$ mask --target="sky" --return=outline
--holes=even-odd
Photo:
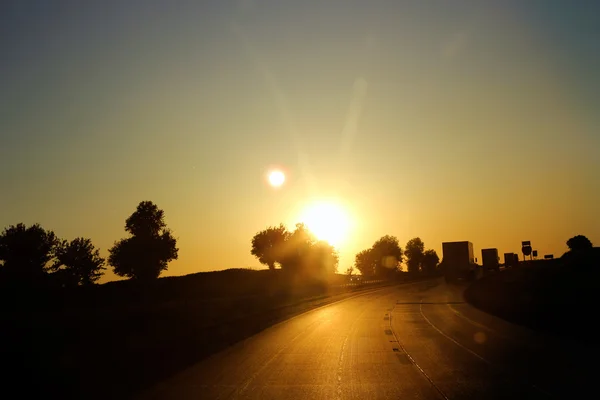
[[[0,6],[0,227],[18,223],[38,223],[65,239],[89,236],[105,257],[115,241],[126,236],[124,222],[140,201],[151,200],[165,211],[166,221],[178,239],[179,259],[170,264],[166,276],[241,267],[263,268],[250,253],[250,240],[257,231],[282,222],[292,228],[307,207],[326,201],[348,214],[347,238],[338,245],[341,272],[353,263],[354,255],[385,234],[396,235],[402,246],[416,235],[441,255],[442,241],[471,240],[477,256],[482,248],[495,247],[503,252],[519,252],[522,240],[530,240],[539,253],[560,256],[566,249],[566,239],[580,233],[600,245],[600,72],[600,3],[593,1],[363,1],[341,0],[316,1],[256,0],[234,1],[3,1]],[[285,172],[287,181],[278,189],[267,185],[266,173],[275,167]],[[109,268],[103,281],[117,279]]]

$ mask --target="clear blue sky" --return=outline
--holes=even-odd
[[[297,222],[307,206],[325,200],[344,209],[353,224],[340,248],[342,270],[352,263],[354,254],[385,234],[396,235],[402,243],[417,235],[440,253],[442,241],[471,240],[477,249],[496,246],[502,251],[518,251],[521,240],[531,240],[541,253],[563,254],[566,239],[580,233],[600,244],[600,23],[600,3],[593,1],[281,1],[2,1],[0,11],[0,225],[38,222],[65,238],[90,237],[105,255],[115,240],[125,236],[124,222],[140,200],[152,200],[165,210],[168,224],[179,238],[180,259],[170,265],[169,274],[258,265],[249,253],[252,234],[268,225]],[[285,185],[276,191],[265,183],[264,174],[275,165],[288,174]]]

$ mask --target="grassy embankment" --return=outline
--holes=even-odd
[[[465,291],[465,299],[477,308],[505,319],[531,328],[553,334],[591,343],[596,341],[595,319],[600,301],[597,291],[600,277],[600,248],[596,248],[583,254],[568,254],[559,259],[521,262],[519,266],[486,276],[470,285]]]

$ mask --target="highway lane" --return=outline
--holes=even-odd
[[[588,367],[598,351],[532,332],[481,312],[462,302],[461,290],[437,280],[383,288],[311,311],[278,324],[199,363],[169,380],[159,383],[139,397],[146,399],[423,399],[491,399],[524,398],[532,399],[563,398],[595,393],[594,372],[598,369]]]

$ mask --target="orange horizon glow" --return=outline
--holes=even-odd
[[[398,237],[402,249],[410,238],[419,237],[442,258],[441,242],[471,240],[477,258],[484,247],[519,253],[521,240],[530,240],[539,254],[563,255],[568,238],[581,234],[600,246],[600,156],[599,67],[593,12],[570,12],[576,5],[548,7],[521,2],[441,2],[434,7],[424,2],[352,2],[334,1],[262,2],[190,2],[175,8],[168,1],[143,11],[132,2],[116,2],[111,12],[90,12],[86,1],[56,13],[34,5],[11,11],[15,22],[5,27],[0,99],[4,111],[0,120],[0,229],[16,223],[38,223],[65,239],[90,238],[105,258],[115,241],[125,237],[124,224],[140,201],[150,200],[164,211],[166,223],[178,241],[179,259],[171,262],[163,277],[232,268],[265,268],[250,252],[253,235],[280,222],[291,228],[303,220],[316,236],[339,248],[341,273],[354,262],[354,256],[386,234]],[[102,282],[118,279],[108,267]]]

